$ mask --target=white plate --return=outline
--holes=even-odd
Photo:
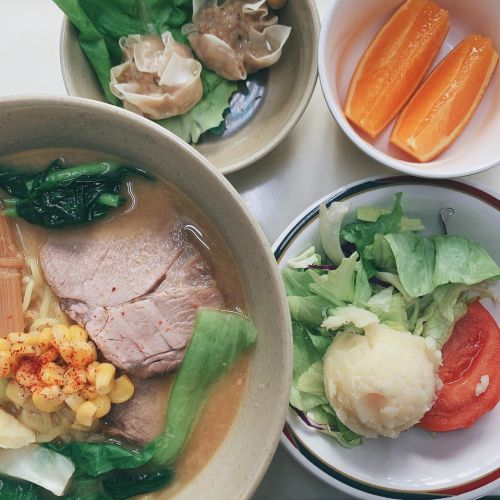
[[[334,486],[360,498],[440,498],[459,495],[459,498],[477,498],[500,486],[500,404],[495,409],[483,417],[472,428],[448,433],[439,433],[434,437],[428,432],[415,428],[404,433],[397,439],[365,439],[363,446],[345,450],[330,438],[307,427],[290,407],[283,441],[296,458],[319,477]],[[282,234],[274,246],[275,255],[281,267],[285,266],[288,259],[300,253],[312,243],[320,248],[318,215],[319,205],[336,200],[349,200],[351,209],[346,221],[353,220],[356,207],[370,205],[391,208],[395,193],[402,190],[405,215],[422,218],[428,234],[442,233],[438,211],[444,207],[453,207],[455,214],[448,223],[449,234],[459,234],[480,242],[496,261],[500,261],[499,214],[500,202],[497,195],[468,184],[451,181],[436,181],[405,177],[371,179],[349,185],[323,198],[305,210]],[[486,304],[498,322],[500,318],[500,308],[490,303]]]

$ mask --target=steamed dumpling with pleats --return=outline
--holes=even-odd
[[[240,0],[225,0],[220,6],[216,0],[193,0],[193,23],[183,26],[183,33],[188,36],[192,49],[203,64],[228,80],[244,80],[248,75],[277,62],[281,55],[283,46],[290,35],[291,28],[277,24],[279,18],[269,13],[267,4],[265,0],[251,2]]]
[[[166,32],[162,36],[136,35],[131,35],[121,38],[119,43],[124,55],[124,62],[112,68],[110,87],[112,93],[124,102],[125,108],[150,118],[158,120],[186,113],[196,105],[203,96],[203,87],[201,79],[202,65],[193,58],[192,51],[186,46],[175,41],[170,32]]]

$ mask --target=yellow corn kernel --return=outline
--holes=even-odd
[[[26,335],[24,333],[20,332],[12,332],[7,335],[7,339],[12,343],[23,343],[25,339]]]
[[[43,365],[40,370],[40,377],[43,383],[47,385],[61,385],[61,386],[65,384],[65,380],[64,378],[65,372],[64,368],[60,366],[53,362],[50,362]]]
[[[81,327],[78,325],[73,325],[69,327],[69,331],[72,339],[77,340],[83,341],[87,341],[88,339],[88,335],[85,329]]]
[[[31,332],[26,335],[26,344],[37,346],[40,350],[45,351],[50,347],[51,343],[52,335],[45,333],[46,328],[41,332]]]
[[[64,375],[64,383],[63,392],[65,395],[72,394],[76,393],[82,390],[85,386],[86,381],[85,370],[81,368],[69,367],[66,371]]]
[[[89,427],[91,426],[95,417],[97,411],[97,407],[92,401],[87,401],[81,405],[78,409],[76,413],[76,423]]]
[[[108,414],[111,408],[111,402],[109,397],[105,395],[104,396],[100,395],[91,401],[96,405],[97,409],[95,416],[95,418],[100,418]]]
[[[22,343],[16,343],[12,344],[11,351],[12,356],[38,356],[42,353],[39,347],[35,345],[31,345],[26,342]]]
[[[130,379],[127,375],[123,375],[115,380],[113,388],[109,395],[111,403],[116,404],[122,403],[129,400],[133,396],[135,389],[134,385]]]
[[[62,359],[69,364],[76,367],[84,367],[96,359],[97,356],[96,349],[93,343],[80,341],[72,341],[70,342],[63,342],[59,344],[59,349]]]
[[[112,364],[108,363],[100,363],[96,370],[96,382],[95,384],[97,393],[100,395],[106,395],[110,393],[113,388],[114,378],[116,370]]]
[[[52,347],[50,347],[39,357],[39,361],[41,364],[45,364],[49,362],[54,361],[59,357],[59,353],[56,348]]]
[[[7,398],[11,400],[18,408],[23,405],[25,401],[31,397],[31,391],[27,388],[20,385],[17,381],[12,379],[6,386],[6,394]]]
[[[9,376],[11,372],[12,364],[12,357],[9,351],[0,351],[0,378],[5,378]]]
[[[26,387],[30,387],[39,385],[40,383],[39,377],[37,375],[37,364],[29,360],[23,360],[20,364],[15,373],[15,377],[17,381],[21,386]]]
[[[44,412],[49,413],[53,412],[58,410],[64,401],[64,396],[59,386],[54,385],[41,388],[37,388],[32,395],[32,400],[35,407]]]
[[[11,341],[6,338],[1,338],[0,341],[0,351],[10,351],[11,345],[12,345]]]
[[[71,340],[71,336],[69,330],[67,326],[63,324],[52,325],[52,332],[53,338],[51,344],[58,347],[61,342],[67,342]]]
[[[69,408],[75,412],[76,412],[81,405],[86,401],[84,398],[77,394],[73,394],[69,395],[65,395],[65,402],[69,407]]]
[[[95,386],[96,376],[96,370],[100,363],[96,361],[93,361],[86,366],[86,374],[87,380],[90,384],[94,384]]]
[[[98,396],[95,386],[96,385],[86,384],[84,388],[80,391],[81,396],[88,400],[92,400]]]

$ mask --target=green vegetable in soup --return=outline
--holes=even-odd
[[[87,223],[106,216],[110,209],[118,207],[127,200],[120,193],[122,183],[128,172],[152,178],[148,173],[141,169],[129,167],[115,161],[96,162],[73,166],[67,166],[62,159],[58,159],[41,172],[27,175],[5,167],[0,167],[0,186],[12,197],[1,201],[6,208],[3,213],[8,216],[18,216],[33,224],[54,228],[71,227]]]
[[[149,35],[153,34],[160,35],[167,31],[171,31],[176,41],[188,44],[187,39],[181,33],[182,26],[191,21],[193,12],[192,0],[160,1],[148,0],[53,0],[68,17],[79,32],[79,43],[88,60],[93,68],[107,101],[115,105],[121,105],[121,101],[110,92],[110,69],[122,62],[122,52],[119,46],[119,38],[135,34]],[[223,113],[228,107],[229,98],[237,89],[237,84],[226,80],[204,67],[201,75],[203,86],[203,97],[192,110],[181,116],[176,116],[157,122],[187,142],[197,143],[201,134],[220,125],[223,120]]]
[[[112,443],[98,443],[76,442],[61,445],[53,443],[43,445],[71,459],[75,466],[78,479],[75,483],[76,488],[83,481],[105,490],[109,494],[114,491],[112,498],[124,498],[127,491],[135,491],[133,495],[155,490],[166,485],[173,475],[171,467],[182,452],[205,402],[215,384],[256,341],[256,329],[250,321],[241,314],[204,309],[198,311],[194,332],[190,344],[178,373],[169,399],[164,433],[141,450],[136,450]],[[124,485],[128,482],[131,486],[129,488]],[[133,483],[136,490],[132,490]]]

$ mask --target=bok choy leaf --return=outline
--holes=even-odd
[[[182,451],[202,408],[214,385],[256,341],[256,329],[250,321],[240,314],[204,309],[200,309],[197,313],[195,328],[190,344],[178,373],[169,399],[164,432],[143,449],[135,450],[112,443],[97,443],[75,442],[65,444],[45,443],[45,447],[69,458],[75,465],[78,478],[83,482],[93,478],[109,493],[110,489],[126,492],[127,488],[119,486],[122,479],[134,486],[136,494],[157,490],[159,483],[168,483],[173,476],[171,467]],[[45,469],[46,476],[51,476],[51,470]],[[126,468],[126,473],[116,472]],[[141,491],[136,491],[140,484]]]

